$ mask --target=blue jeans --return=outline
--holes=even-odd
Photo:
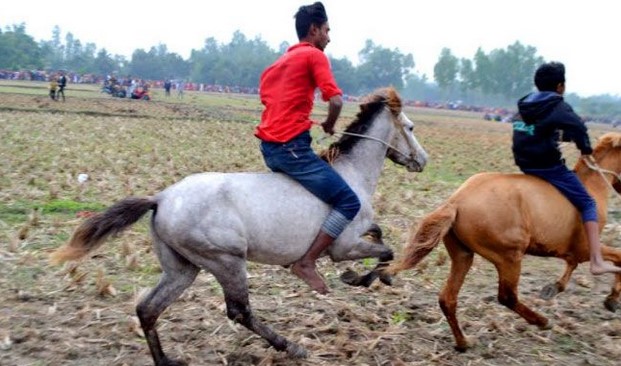
[[[551,168],[541,169],[521,169],[524,173],[536,176],[547,181],[557,188],[580,212],[583,222],[594,221],[598,221],[596,203],[587,191],[582,183],[574,172],[569,170],[565,165],[558,165]]]
[[[332,211],[321,228],[335,238],[343,231],[345,227],[356,215],[360,208],[360,202],[356,194],[336,171],[330,165],[315,154],[311,147],[311,136],[307,130],[285,143],[277,143],[262,141],[260,147],[267,166],[274,172],[281,172],[292,178],[325,203],[332,206]]]

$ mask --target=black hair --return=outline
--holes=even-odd
[[[535,72],[534,80],[535,84],[539,91],[556,91],[559,84],[565,83],[565,68],[563,64],[559,62],[550,62],[542,64]]]
[[[328,21],[327,15],[324,6],[321,2],[316,2],[310,5],[301,6],[298,10],[294,17],[297,35],[300,40],[304,38],[308,35],[311,25],[314,24],[319,27]]]

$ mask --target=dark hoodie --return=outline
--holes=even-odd
[[[516,165],[523,169],[544,169],[553,167],[564,163],[558,144],[561,139],[561,131],[563,141],[574,141],[583,155],[590,155],[592,151],[586,126],[580,118],[573,110],[570,105],[566,103],[561,95],[555,92],[544,91],[531,93],[522,98],[518,102],[518,108],[521,120],[513,122],[513,144],[512,148]]]

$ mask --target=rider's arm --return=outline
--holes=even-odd
[[[340,114],[342,107],[343,103],[341,95],[334,95],[329,99],[328,114],[326,120],[321,124],[325,132],[332,135],[334,132],[334,126]]]

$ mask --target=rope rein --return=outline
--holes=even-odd
[[[588,168],[592,170],[597,171],[601,177],[607,184],[614,194],[621,200],[621,195],[615,190],[613,186],[606,178],[604,174],[609,174],[615,176],[621,183],[621,175],[615,172],[610,170],[604,169],[598,166],[591,156],[588,156],[584,159],[583,159]]]
[[[318,139],[317,138],[317,142],[321,144],[322,141],[330,137],[337,137],[345,135],[363,138],[379,142],[387,147],[392,149],[396,151],[406,157],[410,155],[410,154],[402,151],[396,147],[381,139],[373,136],[355,133],[343,131],[335,131],[333,135],[326,134]],[[403,130],[403,126],[399,125],[398,127],[401,133],[407,138],[405,131]]]
[[[387,142],[381,139],[368,135],[354,133],[342,131],[343,132],[335,132],[334,135],[347,135],[351,136],[364,138],[379,142],[388,147],[396,151],[405,156],[408,156],[409,154],[404,152],[393,146]]]

